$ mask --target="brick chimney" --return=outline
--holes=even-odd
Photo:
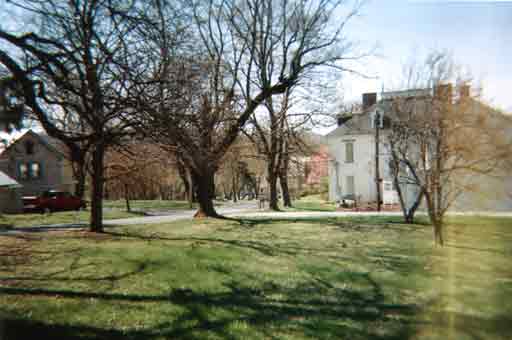
[[[362,96],[362,102],[363,108],[362,106],[363,111],[367,110],[370,107],[375,104],[376,104],[377,100],[377,93],[363,93]]]
[[[439,84],[441,85],[437,85],[434,89],[434,96],[439,99],[449,101],[451,102],[453,94],[452,88],[452,84]]]
[[[461,99],[465,99],[470,97],[470,85],[464,84],[459,87],[459,98]]]

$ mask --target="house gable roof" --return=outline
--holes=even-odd
[[[392,92],[386,93],[386,96],[375,105],[362,112],[348,116],[343,120],[341,125],[326,135],[327,138],[336,137],[347,135],[374,134],[374,130],[371,126],[370,115],[378,108],[380,112],[384,112],[384,119],[392,120],[396,117],[396,113],[392,107],[393,97],[396,93],[403,94],[397,97],[406,100],[414,100],[416,106],[413,110],[429,110],[425,108],[430,98],[427,93],[427,89],[421,89],[419,90],[412,90]],[[469,105],[465,109],[470,116],[478,117],[478,113],[486,113],[490,123],[499,126],[505,127],[512,131],[512,115],[508,115],[477,99],[470,97]],[[386,120],[383,127],[386,128]],[[414,94],[415,96],[409,95]]]
[[[375,110],[376,106],[373,106],[369,109],[364,112],[351,115],[344,118],[342,124],[325,136],[328,138],[334,137],[335,136],[346,135],[373,134],[373,131],[370,121],[370,116]]]
[[[16,145],[23,142],[28,136],[30,136],[38,141],[42,145],[46,148],[51,152],[55,154],[60,158],[67,158],[64,144],[57,140],[45,134],[38,134],[32,130],[28,130],[28,131],[14,141],[4,149],[0,156],[6,154]]]

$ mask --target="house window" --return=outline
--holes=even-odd
[[[25,180],[29,178],[28,164],[22,163],[23,164],[19,164],[19,177],[21,180]]]
[[[19,169],[19,178],[22,180],[37,179],[41,178],[41,168],[40,163],[36,162],[33,162],[29,163],[23,163],[19,164],[18,171]]]
[[[383,127],[384,129],[384,115],[380,112],[375,112],[369,115],[370,123],[371,128],[374,129],[376,128],[376,124],[375,123],[377,119],[378,121],[378,127],[382,129]]]
[[[40,163],[34,162],[32,163],[30,163],[29,170],[29,172],[30,178],[35,179],[39,179],[41,176],[41,172]]]
[[[346,179],[346,193],[347,195],[351,195],[355,194],[355,181],[354,176],[347,176]]]
[[[29,140],[25,142],[25,150],[27,155],[31,155],[34,154],[34,143],[31,141]]]
[[[353,142],[346,142],[345,145],[345,162],[348,163],[353,163],[354,161],[354,147]]]

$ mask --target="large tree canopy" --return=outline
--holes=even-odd
[[[187,27],[187,32],[194,43],[185,51],[170,50],[167,44],[167,20],[161,22],[160,34],[155,35],[154,41],[160,62],[158,82],[155,89],[146,86],[144,92],[143,119],[146,131],[150,130],[154,138],[175,148],[189,168],[197,185],[200,210],[198,215],[217,216],[212,203],[214,175],[223,157],[255,110],[273,96],[282,94],[292,87],[304,83],[308,77],[322,69],[329,69],[334,73],[345,71],[341,62],[350,57],[352,46],[344,35],[346,22],[357,12],[358,6],[346,8],[347,2],[326,0],[318,1],[226,0],[192,0],[187,2],[183,9],[191,25]]]
[[[73,1],[55,0],[42,1],[36,0],[15,0],[10,2],[20,19],[30,17],[32,23],[21,32],[0,29],[0,39],[4,47],[0,52],[0,62],[9,72],[9,77],[15,80],[19,90],[17,94],[27,110],[38,120],[49,135],[62,141],[69,147],[72,159],[83,165],[87,154],[91,155],[92,195],[91,231],[102,231],[103,162],[105,151],[108,147],[119,143],[128,134],[133,133],[133,121],[125,118],[135,110],[133,96],[134,83],[130,80],[145,70],[147,58],[139,43],[141,38],[139,30],[152,6],[152,2],[115,0],[77,0]]]

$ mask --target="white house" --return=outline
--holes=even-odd
[[[347,195],[354,195],[360,202],[376,202],[377,198],[376,173],[376,121],[379,125],[379,168],[381,183],[382,200],[384,204],[398,204],[397,192],[393,189],[389,168],[389,153],[385,143],[387,131],[385,115],[377,102],[377,93],[365,93],[363,97],[363,105],[357,112],[353,112],[350,116],[341,116],[338,120],[338,127],[326,136],[329,152],[331,157],[329,167],[329,200],[334,201],[340,201]]]
[[[386,141],[389,130],[389,121],[393,119],[393,112],[386,104],[391,98],[402,97],[423,97],[433,94],[431,89],[416,89],[403,91],[383,92],[378,102],[376,93],[367,93],[362,95],[362,106],[357,112],[353,112],[349,115],[342,115],[338,120],[338,127],[326,136],[330,158],[329,163],[329,201],[340,202],[346,195],[355,196],[361,203],[377,201],[376,172],[376,120],[379,125],[379,169],[381,181],[382,200],[384,204],[398,204],[398,196],[394,188],[389,166],[390,155]],[[487,176],[475,174],[466,175],[468,181],[474,182],[476,190],[462,193],[453,206],[454,210],[489,211],[512,211],[512,175],[507,175],[508,169],[496,169],[495,173],[501,176]],[[507,124],[512,134],[512,116],[504,115],[474,99],[471,110],[484,110],[494,117],[496,124]],[[412,202],[418,188],[412,185],[402,187],[406,206]]]

